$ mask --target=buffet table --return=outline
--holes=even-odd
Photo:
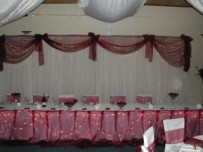
[[[203,109],[197,109],[195,105],[186,107],[180,105],[173,109],[172,110],[165,105],[159,105],[148,108],[148,106],[130,103],[125,106],[124,110],[119,110],[116,105],[113,105],[106,103],[94,106],[87,106],[80,103],[74,104],[73,110],[69,110],[65,105],[60,106],[54,103],[50,103],[44,108],[36,109],[37,105],[29,105],[25,104],[20,107],[16,107],[15,103],[10,104],[2,104],[0,111],[0,140],[5,141],[20,140],[35,144],[41,142],[60,144],[76,144],[81,141],[87,141],[92,144],[96,144],[104,142],[116,145],[119,145],[124,143],[142,139],[142,136],[145,130],[151,126],[154,126],[156,133],[156,139],[161,140],[160,128],[163,128],[162,120],[173,118],[184,117],[186,121],[185,132],[185,137],[189,138],[203,133]]]

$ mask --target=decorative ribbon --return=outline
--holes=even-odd
[[[199,120],[203,120],[201,118],[201,115],[202,111],[200,109],[198,112],[198,134],[201,134],[201,121]]]
[[[96,53],[97,49],[97,42],[99,35],[96,36],[94,33],[91,32],[89,33],[88,34],[91,39],[91,44],[89,50],[89,58],[93,60],[94,61],[98,60],[97,59],[97,51]]]
[[[35,130],[35,125],[34,127],[35,123],[35,111],[32,111],[32,122],[33,130],[33,134],[34,136],[36,131]],[[32,139],[28,140],[31,142]]]
[[[185,43],[184,56],[185,61],[183,70],[186,72],[188,72],[189,68],[190,68],[190,64],[191,52],[191,44],[190,43],[193,39],[191,37],[183,35],[181,35],[181,37]]]
[[[6,58],[6,54],[5,43],[5,35],[1,35],[3,36],[0,36],[0,71],[3,71],[3,63]]]
[[[39,65],[44,65],[44,56],[43,47],[42,40],[47,40],[48,38],[48,34],[40,35],[42,34],[35,34],[35,40],[36,38],[35,46],[36,52],[37,50],[39,54],[38,58],[39,56]]]
[[[49,139],[48,136],[49,138],[49,112],[48,111],[44,112],[46,113],[46,132],[47,130],[46,135],[46,139],[50,140]]]
[[[149,152],[154,152],[155,150],[155,146],[156,146],[155,142],[152,142],[147,149],[148,149]]]
[[[155,38],[155,36],[153,35],[143,35],[144,39],[145,39],[146,47],[145,54],[145,58],[148,58],[149,62],[152,62],[153,56],[153,42]]]
[[[198,139],[194,137],[195,138],[192,138],[185,142],[186,144],[197,145],[203,148],[203,140]]]
[[[184,138],[184,128],[180,128],[180,129],[173,130],[165,131],[166,141],[167,144],[173,144],[183,142]]]

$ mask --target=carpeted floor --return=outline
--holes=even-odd
[[[0,152],[135,152],[135,147],[131,146],[113,147],[115,146],[97,147],[90,147],[82,148],[73,146],[69,146],[51,147],[42,147],[38,145],[27,145],[23,146],[15,145],[10,146],[6,145],[0,145]],[[160,145],[156,147],[156,152],[163,152],[164,150],[164,146],[162,145]]]

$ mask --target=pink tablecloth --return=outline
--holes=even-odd
[[[163,119],[185,117],[186,121],[185,132],[185,137],[190,138],[199,134],[203,134],[203,110],[180,110],[176,111],[164,110],[151,110],[113,111],[72,111],[64,110],[60,111],[56,110],[51,111],[47,111],[15,110],[0,110],[0,140],[25,140],[31,143],[36,143],[42,141],[49,142],[64,141],[64,143],[70,141],[75,142],[73,141],[87,140],[93,144],[99,141],[109,141],[113,144],[120,144],[125,141],[130,141],[134,139],[142,139],[142,136],[145,130],[151,126],[154,126],[156,134],[158,134],[159,128],[163,126]]]

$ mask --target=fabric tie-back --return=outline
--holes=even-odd
[[[148,151],[151,152],[155,152],[155,146],[156,146],[155,142],[154,142],[150,144],[148,148]]]
[[[184,138],[184,128],[180,128],[180,129],[173,130],[165,131],[166,141],[167,144],[174,144],[183,142]]]
[[[52,47],[60,51],[72,53],[71,52],[83,51],[85,48],[89,47],[89,58],[96,62],[97,56],[97,45],[99,45],[109,52],[122,55],[127,54],[133,53],[137,51],[146,45],[145,50],[145,57],[151,62],[153,58],[153,49],[155,48],[161,57],[169,64],[173,66],[178,68],[183,66],[184,71],[188,71],[190,66],[191,50],[191,46],[190,42],[193,40],[189,36],[181,35],[181,37],[168,37],[151,35],[135,36],[104,36],[96,35],[93,33],[89,33],[89,35],[51,35],[45,34],[43,35],[37,34],[34,36],[29,35],[21,36],[4,36],[4,35],[0,37],[0,70],[3,71],[3,62],[10,63],[17,63],[21,62],[27,58],[36,50],[39,55],[39,65],[44,65],[44,58],[43,45],[42,40],[43,40]]]
[[[199,146],[203,148],[203,140],[195,138],[194,136],[193,138],[192,138],[185,142],[187,144],[194,145],[195,146]]]

